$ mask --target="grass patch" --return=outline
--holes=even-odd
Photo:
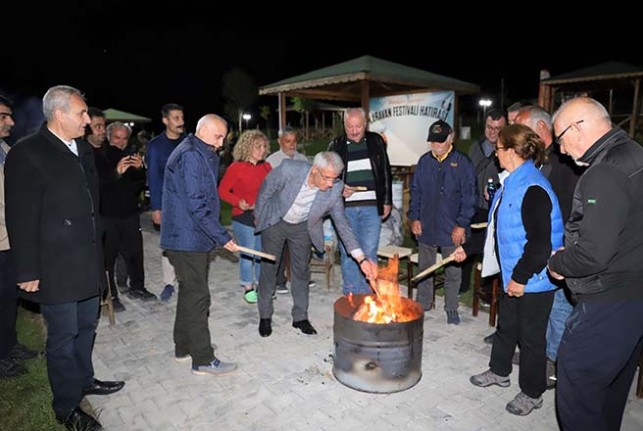
[[[57,423],[51,406],[52,396],[48,380],[45,356],[40,356],[24,363],[29,372],[22,376],[13,378],[0,379],[0,410],[0,418],[2,418],[2,429],[19,431],[46,430],[64,430],[65,428]],[[41,314],[19,307],[17,323],[18,337],[21,343],[30,348],[40,351],[44,350],[45,338],[45,329]]]

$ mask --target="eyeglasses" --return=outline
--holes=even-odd
[[[495,149],[495,153],[497,154],[499,150],[506,150],[509,148],[496,146]]]
[[[563,136],[573,125],[577,125],[583,123],[584,121],[585,120],[580,120],[572,123],[563,130],[559,135],[554,138],[554,142],[560,145],[561,145],[561,141]]]
[[[325,176],[319,168],[318,171],[318,172],[322,179],[323,180],[328,183],[336,184],[337,183],[341,180],[340,179],[336,177],[333,177]]]

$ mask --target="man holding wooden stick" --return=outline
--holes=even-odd
[[[366,257],[354,236],[344,212],[342,194],[344,183],[338,178],[344,167],[341,157],[333,152],[321,152],[316,155],[312,166],[308,161],[285,160],[267,176],[262,185],[255,206],[256,232],[262,234],[262,248],[264,252],[281,257],[284,244],[288,243],[291,260],[291,293],[293,297],[293,306],[292,310],[293,326],[309,336],[318,333],[308,319],[308,305],[310,272],[309,268],[312,246],[319,250],[324,250],[323,229],[323,218],[328,215],[333,219],[337,231],[350,254],[368,279],[375,279],[377,275],[377,264]],[[261,266],[258,307],[260,318],[259,332],[262,337],[270,336],[272,332],[272,316],[273,312],[272,295],[275,291],[277,270],[279,262],[275,264],[267,263]]]
[[[165,169],[162,204],[161,247],[166,253],[177,274],[180,284],[174,330],[175,360],[179,362],[192,361],[192,373],[198,375],[219,375],[235,370],[237,365],[231,362],[224,362],[215,357],[211,342],[208,320],[211,299],[208,283],[208,274],[211,252],[219,245],[232,252],[238,251],[238,246],[220,222],[220,203],[217,191],[218,172],[220,159],[216,152],[222,146],[227,133],[227,122],[216,114],[207,114],[198,121],[195,134],[188,135],[170,155]]]
[[[454,133],[450,125],[442,120],[436,120],[429,128],[428,141],[432,148],[419,159],[413,179],[408,217],[412,232],[418,240],[419,254],[419,269],[435,264],[438,250],[446,257],[466,241],[477,200],[475,170],[471,161],[467,156],[453,148]],[[460,265],[449,265],[445,271],[445,309],[448,324],[460,324],[458,312],[458,294],[462,273]],[[433,275],[418,284],[416,300],[421,303],[427,312],[433,307]]]

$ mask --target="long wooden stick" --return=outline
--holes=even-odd
[[[258,256],[269,260],[276,261],[276,257],[273,255],[262,252],[245,247],[238,245],[237,246],[238,250],[249,254]]]
[[[482,223],[478,223],[472,224],[470,225],[471,229],[482,229],[487,227],[488,223],[486,222],[480,222]]]
[[[412,278],[411,281],[416,281],[424,277],[430,273],[447,264],[453,261],[454,257],[453,256],[449,256],[449,257],[443,259],[442,261],[435,264],[429,267]]]

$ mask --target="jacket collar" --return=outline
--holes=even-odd
[[[598,156],[614,146],[623,139],[627,139],[628,137],[627,133],[622,128],[615,127],[600,138],[578,159],[581,162],[589,164],[595,161]]]

